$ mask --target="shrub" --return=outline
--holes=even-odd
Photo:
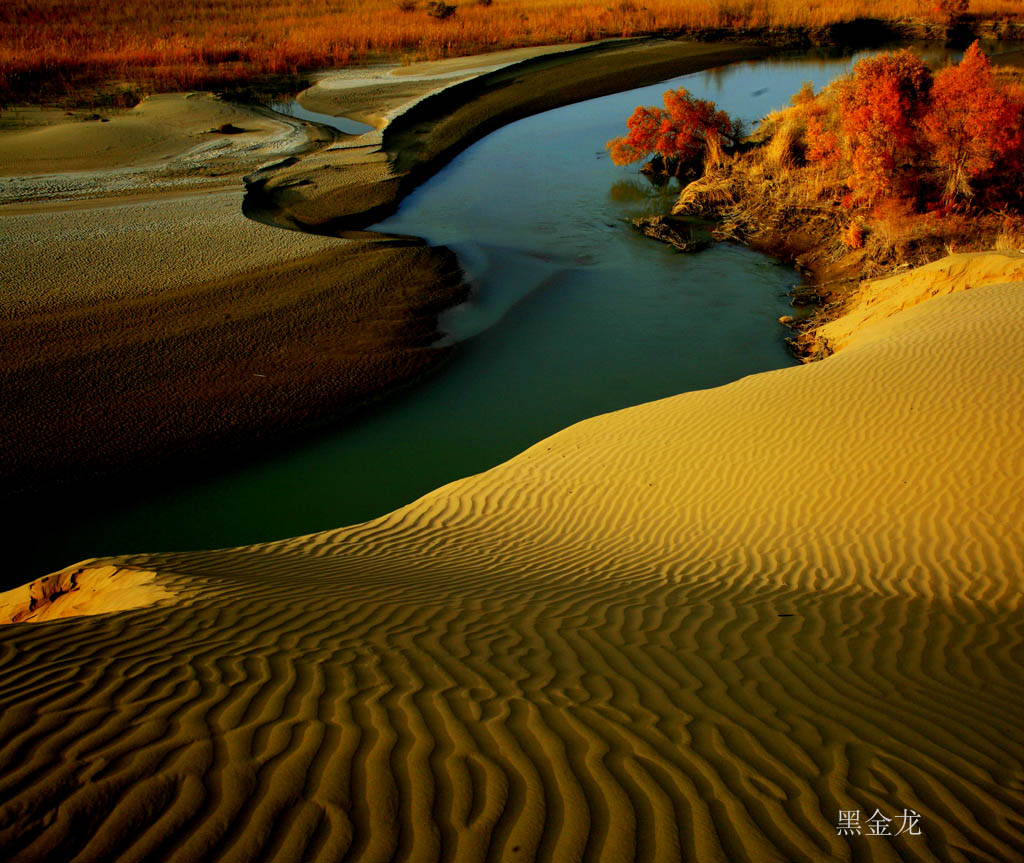
[[[1002,226],[994,241],[993,248],[997,250],[1017,250],[1024,251],[1024,217],[1004,215]]]
[[[444,3],[443,0],[430,0],[426,5],[426,11],[429,16],[439,20],[444,20],[455,14],[457,6]]]
[[[723,138],[732,137],[732,123],[727,114],[718,110],[713,102],[693,98],[685,88],[665,92],[663,98],[665,109],[648,106],[638,106],[627,121],[628,135],[608,141],[606,145],[615,164],[622,165],[631,163],[653,154],[661,155],[667,162],[681,167],[693,164],[721,145]]]
[[[935,0],[933,7],[933,11],[938,18],[948,24],[954,24],[965,16],[969,7],[969,0]]]

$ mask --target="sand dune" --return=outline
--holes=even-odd
[[[1024,283],[1015,281],[939,296],[861,328],[829,359],[601,416],[566,429],[492,471],[451,484],[381,520],[270,545],[215,552],[134,557],[110,563],[159,573],[155,582],[183,599],[117,614],[6,628],[0,634],[0,857],[13,861],[584,860],[621,861],[1016,861],[1024,855],[1024,689],[1020,675],[1024,484]],[[862,831],[877,808],[897,832],[904,809],[920,813],[920,836],[837,836],[839,809],[860,811]],[[1015,273],[1024,255],[955,259],[959,279],[998,263]]]
[[[868,326],[885,320],[932,297],[967,290],[988,284],[1024,281],[1024,256],[1008,254],[961,254],[949,256],[922,267],[886,278],[869,281],[862,284],[844,315],[818,328],[811,336],[823,343],[829,353],[839,350],[861,334]]]

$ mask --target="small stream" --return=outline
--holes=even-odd
[[[751,122],[786,103],[806,79],[818,87],[849,68],[858,57],[818,54],[737,64],[565,107],[508,125],[472,146],[406,199],[397,214],[375,229],[420,236],[455,249],[473,287],[470,301],[442,316],[441,326],[458,348],[451,362],[421,385],[386,399],[353,422],[244,467],[194,479],[176,488],[152,488],[137,482],[114,482],[85,501],[78,494],[52,494],[43,505],[22,508],[24,536],[2,578],[8,588],[86,557],[231,546],[278,539],[367,520],[394,509],[443,484],[497,465],[544,437],[586,417],[686,391],[717,386],[747,375],[792,365],[777,318],[789,311],[785,293],[798,278],[792,268],[739,246],[724,245],[686,256],[640,235],[627,222],[637,215],[666,211],[679,190],[673,182],[659,189],[638,174],[638,166],[614,167],[603,143],[625,131],[625,120],[637,104],[658,104],[666,88],[682,86]]]
[[[291,98],[270,102],[269,107],[274,111],[294,118],[327,126],[348,135],[361,135],[374,129],[371,125],[342,116],[334,116],[311,111],[302,106],[296,98]]]

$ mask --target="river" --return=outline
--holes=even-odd
[[[614,167],[604,148],[605,140],[625,132],[625,120],[637,104],[659,104],[665,88],[683,86],[750,122],[785,104],[806,79],[820,86],[851,67],[857,56],[817,54],[737,64],[557,109],[505,126],[466,150],[404,201],[398,213],[375,229],[420,236],[456,250],[473,289],[469,302],[443,315],[441,327],[458,346],[450,363],[420,385],[386,399],[357,419],[258,461],[166,488],[137,482],[93,484],[89,492],[60,492],[22,509],[25,534],[0,586],[11,587],[86,557],[221,547],[273,540],[367,520],[400,506],[445,483],[487,469],[573,422],[596,414],[790,365],[778,317],[789,311],[785,293],[798,277],[790,267],[739,246],[724,245],[686,256],[638,234],[628,221],[640,214],[666,211],[679,188],[672,183],[658,189],[638,174],[638,166]]]

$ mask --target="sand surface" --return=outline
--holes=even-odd
[[[771,372],[588,420],[558,433],[491,471],[446,486],[399,511],[365,524],[253,548],[91,562],[157,572],[155,583],[182,599],[128,612],[6,628],[0,633],[0,856],[13,861],[583,860],[724,863],[783,861],[1016,861],[1024,855],[1024,774],[1021,587],[1024,570],[1024,284],[1016,274],[1024,256],[1006,253],[948,260],[943,293],[856,328],[838,353],[818,363]],[[904,809],[921,813],[920,836],[837,836],[839,809],[858,811],[863,832],[876,808],[899,830]],[[1008,279],[957,291],[1003,266]]]
[[[0,298],[0,390],[4,399],[4,446],[0,451],[0,473],[7,488],[29,489],[125,471],[141,465],[252,450],[288,433],[341,415],[387,388],[416,379],[443,360],[447,350],[435,347],[437,313],[464,297],[461,273],[451,252],[415,243],[362,243],[283,230],[248,219],[242,213],[241,190],[0,217],[0,222],[19,254],[0,257],[0,281],[9,287]]]
[[[583,47],[599,46],[604,43],[585,43],[581,45],[535,46],[404,65],[390,65],[334,70],[321,76],[315,84],[300,94],[299,101],[307,109],[334,116],[344,116],[382,129],[394,118],[429,94],[465,80],[546,55],[577,52]],[[612,41],[612,48],[619,43]]]
[[[87,561],[0,594],[0,621],[7,623],[35,623],[66,618],[116,612],[176,599],[177,595],[156,582],[156,573],[131,567],[106,564],[93,566]]]
[[[0,456],[4,492],[40,489],[148,465],[254,449],[285,434],[340,416],[394,386],[410,382],[442,362],[447,351],[434,349],[437,313],[465,295],[452,253],[409,242],[356,242],[270,227],[243,214],[245,176],[265,166],[343,141],[346,137],[265,109],[232,105],[206,93],[155,95],[103,122],[46,110],[22,110],[0,132],[0,184],[0,284],[0,393],[4,406],[4,443]]]
[[[810,336],[821,343],[827,352],[833,352],[846,346],[867,327],[885,320],[932,297],[967,290],[988,284],[1024,281],[1024,256],[1011,254],[954,254],[916,269],[887,278],[867,281],[861,284],[842,316],[818,328]]]
[[[110,112],[91,121],[49,110],[45,122],[34,123],[25,111],[20,124],[10,124],[0,132],[0,204],[135,195],[153,196],[157,192],[193,191],[226,186],[240,187],[242,176],[270,162],[295,157],[330,143],[336,136],[326,129],[258,107],[244,107],[228,103],[207,92],[150,95],[131,110]],[[231,134],[220,130],[227,126]]]

